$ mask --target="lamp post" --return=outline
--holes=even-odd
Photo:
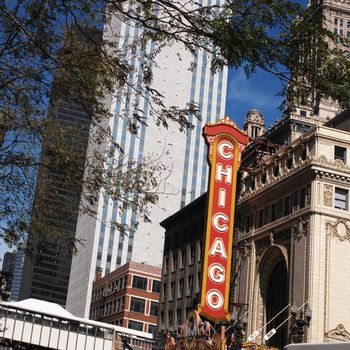
[[[238,317],[237,313],[231,313],[230,325],[227,330],[231,329],[231,333],[230,331],[226,338],[229,350],[240,350],[242,347],[242,343],[244,342],[246,325],[247,325],[248,321],[246,314],[241,318],[238,318]]]
[[[300,312],[300,317],[298,318],[297,319],[298,309],[297,305],[293,304],[291,307],[292,322],[291,331],[291,338],[292,342],[301,343],[303,342],[304,338],[305,331],[305,327],[309,327],[310,325],[311,320],[312,316],[312,312],[309,306],[307,306],[304,312]],[[292,341],[295,339],[296,337],[296,341]]]

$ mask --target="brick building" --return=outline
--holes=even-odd
[[[131,261],[102,278],[100,269],[96,273],[96,279],[93,284],[92,291],[92,299],[90,307],[90,319],[96,320],[154,334],[156,329],[159,303],[161,268]]]

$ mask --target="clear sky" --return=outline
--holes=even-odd
[[[227,91],[226,114],[234,120],[239,127],[242,127],[244,119],[248,110],[255,108],[259,109],[263,114],[267,127],[277,119],[281,119],[281,111],[278,109],[282,101],[282,97],[276,96],[282,87],[278,79],[270,74],[260,70],[249,79],[247,79],[242,69],[230,70],[229,74]],[[0,259],[3,259],[3,255],[8,248],[1,240],[0,242]],[[309,0],[294,0],[304,6],[306,6]],[[2,260],[0,260],[0,268],[2,265]]]

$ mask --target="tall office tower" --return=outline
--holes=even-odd
[[[56,303],[65,306],[67,294],[72,255],[66,244],[66,238],[74,238],[76,229],[80,197],[80,192],[76,185],[83,176],[85,158],[88,142],[91,116],[88,108],[74,92],[74,86],[71,86],[72,98],[51,97],[48,112],[48,129],[43,138],[41,161],[41,165],[39,169],[33,211],[33,216],[31,224],[31,230],[34,234],[34,239],[29,242],[38,252],[34,258],[29,254],[25,255],[19,299],[34,298]],[[71,49],[81,45],[94,45],[87,36],[83,36],[80,31],[72,27],[67,30],[65,41],[66,49]],[[58,142],[57,146],[66,148],[65,154],[72,158],[72,171],[68,174],[57,161],[55,153],[51,152],[53,139]],[[53,84],[59,84],[64,72],[59,70],[55,72]],[[101,34],[93,32],[92,35],[96,38]],[[58,133],[59,140],[54,139]]]
[[[10,291],[14,272],[15,264],[16,253],[14,252],[6,252],[4,255],[1,276],[1,281],[0,286],[5,283],[6,287],[7,290]]]
[[[61,243],[48,239],[44,250],[37,257],[33,258],[28,254],[25,258],[19,299],[34,298],[56,303],[64,306],[66,302],[71,261],[71,255]],[[46,204],[45,213],[38,213],[40,220],[50,222],[50,227],[56,227],[60,231],[64,230],[66,234],[74,237],[76,228],[80,196],[73,187],[65,182],[64,177],[56,168],[40,169],[37,184],[35,203],[41,205],[44,201]],[[74,135],[75,141],[72,145],[76,154],[81,160],[81,170],[84,166],[84,158],[87,147],[89,133],[90,117],[82,105],[74,101],[59,100],[55,105],[50,107],[52,115],[50,118],[54,118],[64,130],[74,130]],[[46,144],[51,140],[44,140],[43,149],[43,156],[46,157]],[[41,231],[43,225],[41,225],[39,235],[46,235]],[[47,159],[42,162],[46,165],[51,159]]]
[[[13,277],[11,287],[11,295],[10,297],[11,301],[18,301],[19,299],[20,292],[23,273],[24,262],[25,258],[25,247],[24,245],[20,247],[19,247],[17,251],[15,253],[15,259]]]
[[[350,39],[350,2],[341,0],[309,0],[308,6],[316,6],[313,15],[321,21],[323,26],[332,32],[344,37]],[[315,119],[323,123],[332,118],[338,113],[340,112],[340,107],[336,102],[329,99],[323,99],[315,92],[312,97],[312,105],[307,107],[303,106],[298,107],[296,113],[302,117],[309,117],[311,116]],[[345,47],[338,43],[336,48],[346,50],[348,55],[350,58],[350,47]]]
[[[198,50],[194,56],[179,43],[175,43],[170,47],[164,47],[159,54],[156,43],[150,43],[144,51],[138,51],[136,55],[126,49],[140,34],[143,29],[130,23],[121,22],[114,16],[106,35],[113,36],[118,43],[124,59],[136,70],[128,75],[128,83],[135,84],[142,79],[142,70],[146,63],[153,74],[152,87],[165,97],[165,106],[185,107],[194,102],[198,104],[201,120],[189,115],[190,119],[194,125],[194,129],[181,134],[177,125],[169,123],[169,128],[158,126],[154,117],[149,114],[152,107],[142,93],[136,94],[130,89],[111,99],[110,109],[114,117],[109,121],[114,140],[120,144],[122,154],[116,152],[115,157],[127,157],[139,161],[148,156],[163,163],[169,171],[164,173],[159,188],[159,203],[151,207],[150,214],[151,222],[144,222],[131,210],[121,213],[117,210],[119,203],[105,196],[101,190],[97,211],[100,216],[96,219],[82,215],[78,220],[76,237],[86,243],[73,258],[67,300],[67,308],[74,314],[87,317],[89,312],[92,284],[95,274],[96,268],[101,268],[104,275],[131,260],[156,266],[161,266],[165,233],[158,223],[203,193],[207,187],[207,151],[201,135],[204,124],[224,116],[226,99],[227,69],[223,69],[215,74],[211,72],[211,54]],[[127,115],[136,115],[149,125],[139,124],[139,135],[130,134]],[[116,220],[126,225],[137,226],[135,231],[127,234],[110,227],[108,223]],[[222,0],[211,1],[201,0],[202,5],[223,4]],[[145,56],[150,57],[154,52],[154,61],[146,62]]]

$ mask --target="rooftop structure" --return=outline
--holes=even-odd
[[[29,299],[18,302],[0,302],[0,329],[1,333],[0,345],[12,348],[17,347],[34,347],[40,349],[85,350],[119,350],[132,347],[135,350],[151,350],[153,345],[152,335],[145,333],[120,327],[76,317],[74,316],[57,304],[35,299]]]

